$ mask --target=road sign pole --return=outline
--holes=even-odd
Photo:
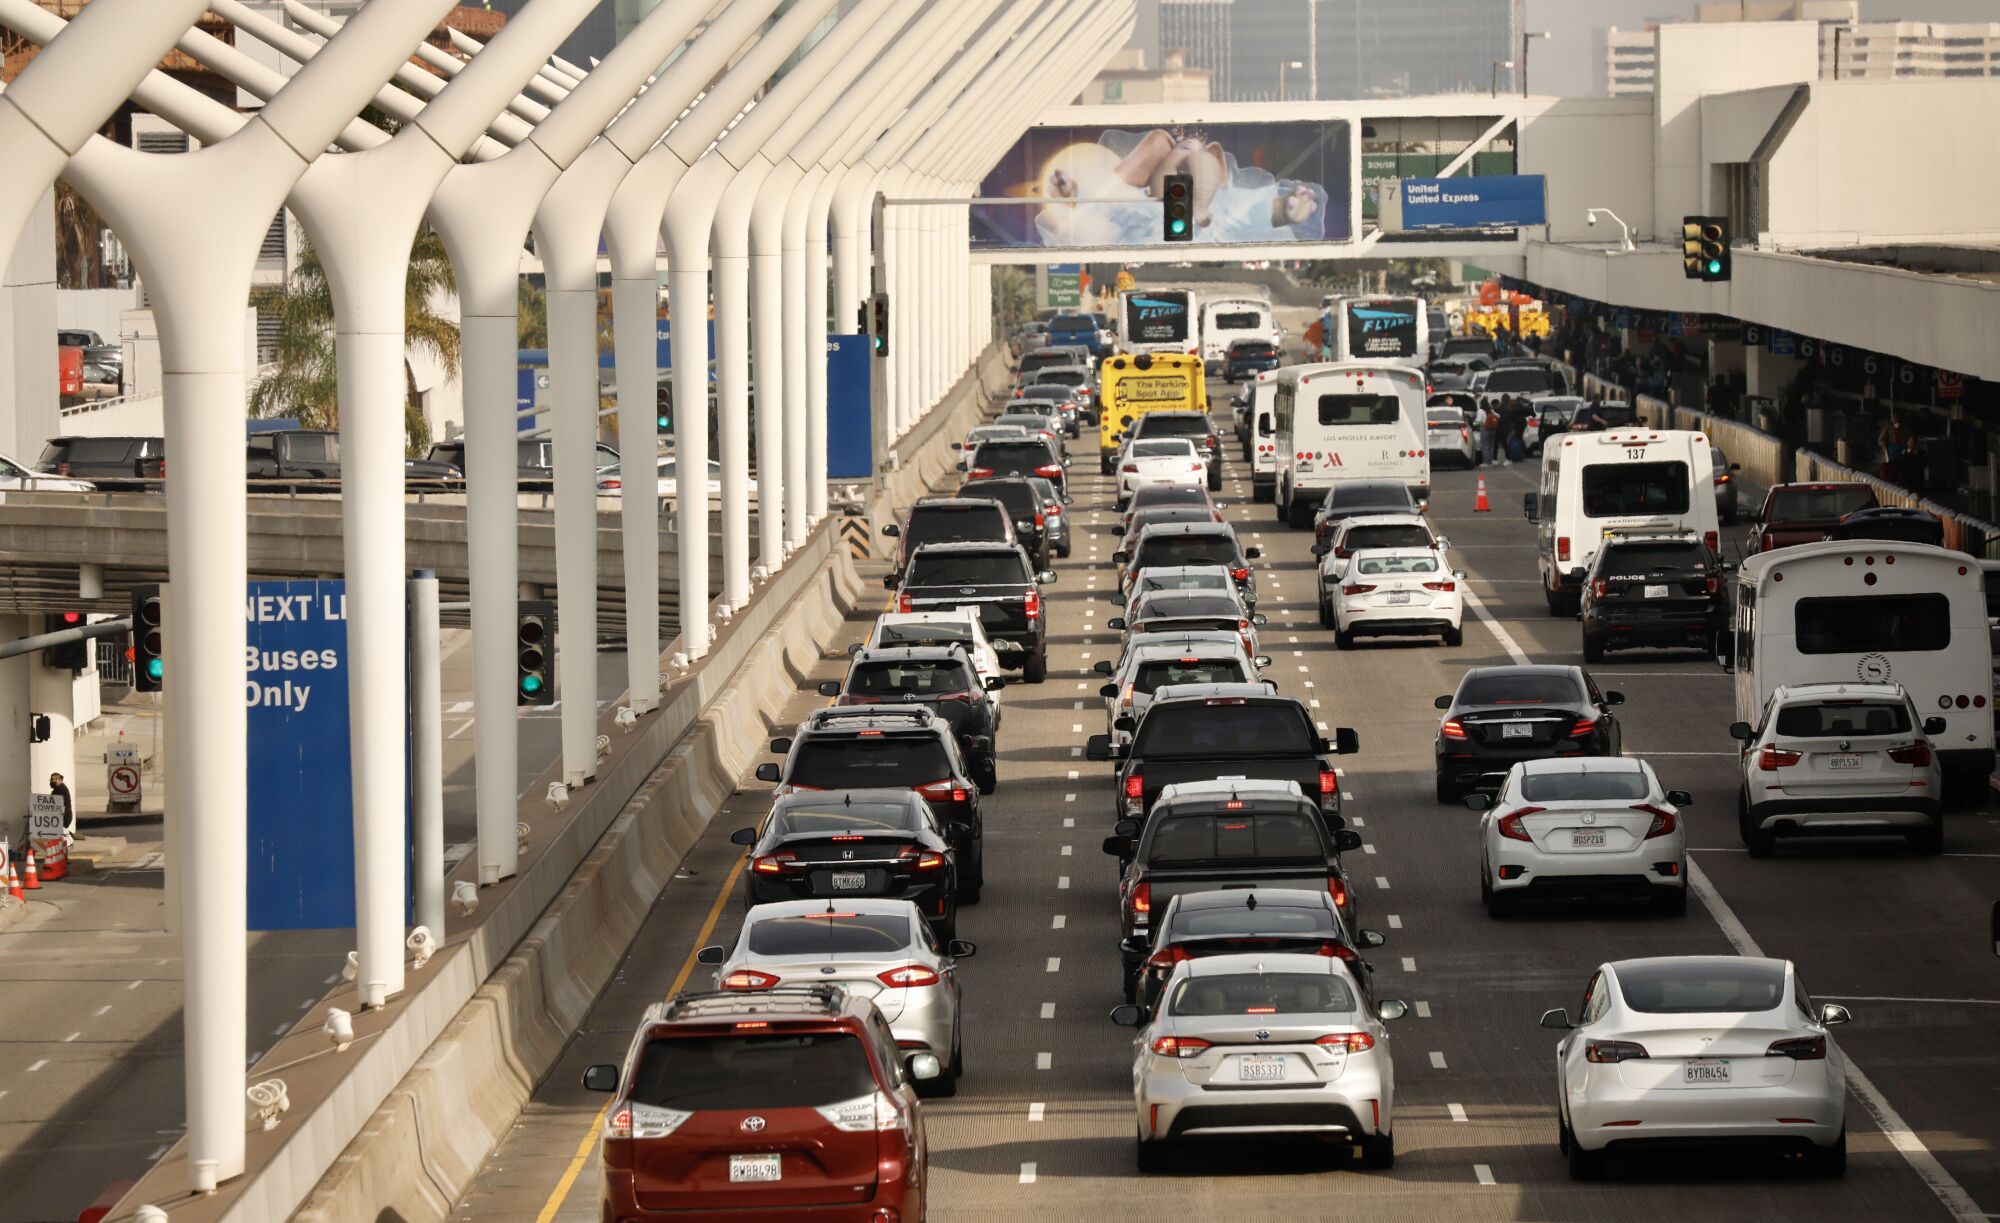
[[[410,760],[415,924],[426,927],[441,945],[445,938],[445,886],[439,605],[438,580],[430,571],[421,571],[409,581],[409,690]]]

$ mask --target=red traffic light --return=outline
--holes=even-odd
[[[84,613],[73,611],[67,611],[59,615],[65,627],[74,627],[81,626],[85,620]]]
[[[1188,193],[1186,183],[1175,181],[1167,184],[1166,193],[1168,198],[1176,200],[1184,199]]]

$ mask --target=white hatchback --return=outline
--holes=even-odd
[[[1415,635],[1440,634],[1447,647],[1462,645],[1463,598],[1459,587],[1465,574],[1447,569],[1438,550],[1411,548],[1383,548],[1360,550],[1350,557],[1341,583],[1328,591],[1336,648],[1351,649],[1357,635]],[[1322,603],[1323,619],[1328,606]]]
[[[1469,468],[1475,465],[1477,450],[1472,431],[1465,412],[1460,408],[1448,406],[1426,407],[1427,442],[1434,467],[1441,458],[1447,457]]]
[[[1687,899],[1686,829],[1679,809],[1693,803],[1688,792],[1663,790],[1650,764],[1630,757],[1555,757],[1515,763],[1493,797],[1475,793],[1464,800],[1468,807],[1481,812],[1481,897],[1491,916],[1505,916],[1520,897],[1571,897],[1626,896],[1647,899],[1672,916],[1685,914]]]
[[[1905,836],[1921,852],[1938,853],[1942,848],[1942,769],[1930,736],[1946,729],[1943,717],[1921,718],[1901,684],[1855,682],[1777,686],[1755,725],[1734,722],[1729,732],[1742,743],[1739,833],[1752,858],[1772,855],[1778,836],[1868,835]]]
[[[1845,1007],[1813,1004],[1790,961],[1730,956],[1692,956],[1637,959],[1602,964],[1590,978],[1574,1023],[1563,1009],[1544,1012],[1540,1026],[1567,1032],[1556,1051],[1560,1149],[1575,1180],[1601,1179],[1612,1152],[1699,1143],[1732,1144],[1798,1154],[1812,1174],[1836,1178],[1846,1172],[1845,1058],[1827,1029],[1850,1020]]]
[[[1137,438],[1127,444],[1119,460],[1116,508],[1122,511],[1126,503],[1138,489],[1161,484],[1195,486],[1206,484],[1208,477],[1208,463],[1205,451],[1198,449],[1192,439],[1184,437]]]

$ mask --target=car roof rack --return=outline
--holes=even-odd
[[[845,1006],[848,996],[847,989],[835,984],[812,983],[796,985],[779,985],[753,992],[709,991],[683,991],[666,1002],[647,1008],[648,1020],[704,1019],[771,1014],[779,1003],[805,1004],[823,1015],[837,1015]]]
[[[905,721],[920,726],[928,727],[936,717],[927,707],[919,704],[909,706],[879,705],[832,706],[814,710],[810,723],[815,726],[835,721],[864,719]]]

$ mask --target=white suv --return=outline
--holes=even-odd
[[[1756,724],[1732,723],[1729,733],[1743,743],[1739,827],[1751,857],[1770,857],[1780,835],[1905,835],[1923,853],[1942,851],[1941,767],[1929,736],[1944,730],[1943,718],[1921,719],[1901,685],[1892,683],[1817,683],[1777,687]]]

